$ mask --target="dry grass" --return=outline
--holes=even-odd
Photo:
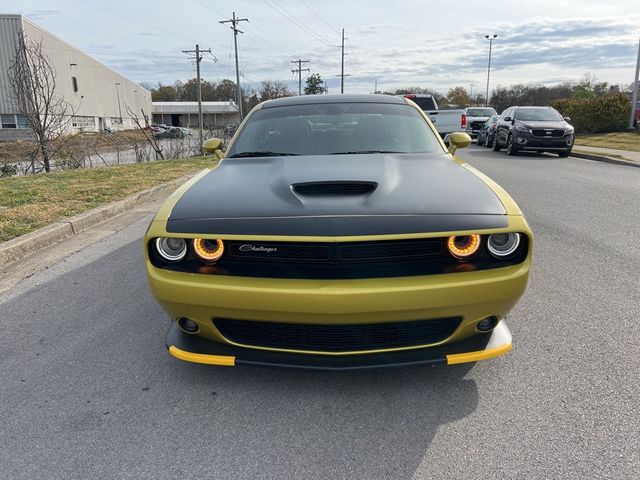
[[[103,133],[81,133],[66,137],[62,141],[56,142],[59,144],[63,143],[66,148],[81,148],[102,151],[113,149],[119,146],[124,146],[131,147],[132,145],[146,142],[144,135],[140,130],[124,130],[109,134]],[[31,156],[36,149],[36,143],[28,141],[10,141],[8,142],[0,142],[0,163],[5,162],[11,162],[26,161],[30,160]],[[52,145],[53,149],[59,145]]]
[[[614,133],[585,135],[578,135],[576,138],[576,144],[577,146],[581,145],[595,147],[618,149],[623,150],[636,151],[640,152],[640,133],[628,132],[618,132]]]
[[[62,219],[123,198],[133,193],[176,178],[188,173],[211,167],[215,164],[211,157],[198,157],[186,159],[163,161],[97,168],[54,172],[50,173],[0,179],[0,242],[22,235]]]

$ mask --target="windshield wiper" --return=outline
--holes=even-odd
[[[248,151],[246,152],[241,152],[231,155],[229,158],[257,157],[281,156],[294,156],[300,154],[294,153],[287,153],[268,151]]]
[[[375,153],[386,154],[391,154],[398,153],[396,154],[409,153],[407,152],[398,151],[376,150],[361,150],[359,151],[352,151],[338,152],[334,152],[330,153],[330,155],[355,154],[371,154]]]

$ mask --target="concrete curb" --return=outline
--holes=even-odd
[[[159,199],[170,194],[196,174],[181,177],[174,180],[133,194],[121,200],[76,215],[0,244],[0,267],[15,261],[27,254],[82,232],[111,218],[134,208],[139,205]]]
[[[640,163],[633,162],[617,159],[612,158],[604,156],[592,154],[586,154],[582,153],[572,152],[569,156],[573,157],[591,160],[607,163],[635,167],[640,168]]]

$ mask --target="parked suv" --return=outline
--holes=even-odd
[[[561,116],[556,110],[550,107],[522,107],[514,106],[506,109],[498,119],[496,130],[492,146],[495,152],[505,147],[508,155],[515,155],[520,151],[554,152],[561,157],[567,157],[570,153],[575,140],[574,128],[568,122],[570,118]]]
[[[497,113],[492,107],[469,107],[464,110],[467,118],[467,126],[465,132],[473,139],[477,139],[479,131],[491,117],[497,115]]]

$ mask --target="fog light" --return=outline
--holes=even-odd
[[[192,334],[196,333],[199,329],[199,327],[197,323],[192,320],[185,317],[181,317],[178,321],[178,324],[181,329],[187,333]]]
[[[491,316],[484,319],[477,323],[476,327],[478,331],[482,332],[486,332],[490,331],[494,329],[498,323],[498,318],[494,316]]]

